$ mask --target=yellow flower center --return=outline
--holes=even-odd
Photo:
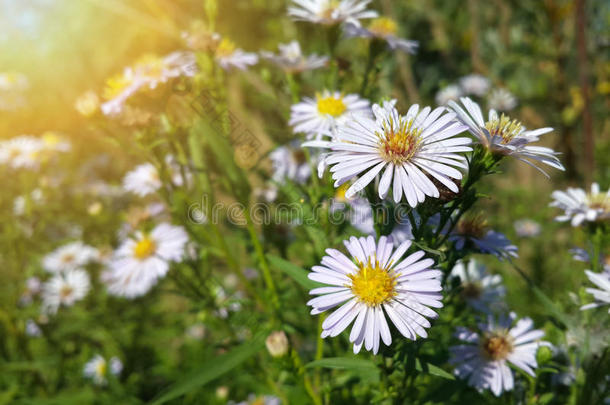
[[[485,357],[491,360],[499,360],[506,359],[513,350],[513,340],[507,331],[500,331],[496,332],[488,333],[483,337],[481,344],[481,351]]]
[[[75,255],[71,253],[70,253],[63,255],[63,257],[61,259],[62,262],[66,264],[71,263],[75,260]]]
[[[59,293],[60,299],[64,300],[71,296],[74,290],[70,285],[64,284],[60,289]]]
[[[333,15],[333,14],[339,5],[340,2],[337,0],[329,0],[326,4],[321,10],[318,14],[319,17],[323,19],[325,23],[330,23],[334,22]]]
[[[119,74],[109,77],[106,82],[106,86],[103,92],[104,99],[112,99],[117,96],[133,83],[132,78],[128,77],[123,74]]]
[[[348,275],[352,282],[350,287],[355,296],[362,302],[371,307],[385,303],[391,299],[396,293],[395,288],[397,276],[390,274],[386,268],[381,268],[379,263],[376,259],[374,264],[368,263],[359,265],[359,269],[357,273]]]
[[[147,54],[138,60],[136,64],[135,69],[143,74],[147,77],[154,79],[158,79],[162,77],[162,74],[165,68],[165,65],[162,59],[155,55]]]
[[[487,222],[482,216],[476,215],[478,216],[465,217],[459,221],[456,227],[456,231],[459,235],[471,237],[475,238],[480,239],[484,236],[487,230]]]
[[[106,375],[107,367],[106,361],[99,361],[96,368],[96,373],[98,376],[102,376],[102,377]]]
[[[235,52],[236,48],[236,46],[234,42],[227,38],[223,38],[216,48],[216,56],[219,57],[227,57],[231,55]]]
[[[146,237],[137,242],[137,243],[134,247],[134,255],[137,259],[142,260],[146,259],[154,254],[156,249],[156,245],[154,241],[147,237]]]
[[[512,120],[504,114],[502,114],[499,119],[492,120],[485,123],[485,127],[491,136],[500,136],[502,139],[502,143],[505,144],[509,143],[509,142],[523,131],[522,124],[516,120]]]
[[[378,36],[384,37],[397,35],[396,34],[398,30],[398,26],[396,22],[392,19],[387,17],[380,17],[373,20],[368,27],[369,31],[373,33]]]
[[[383,134],[376,133],[379,139],[379,148],[382,158],[386,161],[395,164],[403,163],[411,159],[418,150],[421,143],[421,137],[422,129],[413,127],[414,120],[410,119],[397,124],[391,120],[389,123],[384,123],[384,130]]]
[[[45,132],[42,137],[43,141],[47,146],[52,147],[58,145],[61,141],[61,137],[56,134],[57,133],[51,132]]]
[[[350,186],[350,184],[349,183],[345,183],[336,189],[335,195],[334,197],[336,201],[341,202],[346,202],[347,200],[345,196],[347,190]]]
[[[326,114],[335,117],[341,116],[346,110],[347,108],[341,97],[335,98],[334,96],[322,97],[319,94],[317,97],[317,106],[319,114]]]
[[[606,193],[599,193],[596,195],[590,194],[586,195],[589,202],[589,207],[593,209],[601,209],[606,213],[610,213],[610,198],[607,198]]]

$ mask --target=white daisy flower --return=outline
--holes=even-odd
[[[541,227],[539,223],[530,219],[522,219],[514,222],[514,226],[517,236],[524,238],[528,238],[538,236],[541,231]]]
[[[233,68],[236,68],[240,70],[245,70],[249,67],[258,63],[258,54],[246,52],[236,47],[235,43],[227,38],[223,38],[219,43],[215,51],[215,58],[219,65],[225,70],[229,70]]]
[[[558,221],[563,222],[570,221],[573,227],[580,226],[583,222],[591,222],[602,221],[610,219],[610,189],[604,193],[600,191],[600,186],[596,183],[592,183],[590,193],[586,193],[583,189],[577,188],[569,188],[565,191],[554,191],[551,195],[554,200],[549,206],[556,207],[564,210],[564,214],[554,218]]]
[[[309,97],[305,97],[302,102],[296,104],[291,107],[291,115],[289,123],[295,133],[305,133],[310,140],[312,137],[319,138],[330,133],[340,125],[344,124],[352,115],[361,115],[367,117],[371,116],[370,104],[368,100],[362,99],[356,94],[352,94],[344,95],[339,92],[332,92],[325,90],[321,93],[317,93],[315,99]]]
[[[410,241],[403,242],[395,251],[391,237],[382,236],[376,245],[373,236],[357,238],[353,237],[343,242],[353,259],[334,249],[327,249],[320,266],[314,266],[308,276],[311,280],[330,285],[311,290],[310,295],[319,295],[306,304],[312,307],[311,315],[319,314],[337,306],[342,305],[324,320],[322,338],[337,336],[355,320],[348,340],[354,343],[353,350],[357,354],[364,344],[366,349],[376,354],[379,350],[380,338],[387,345],[391,345],[392,337],[386,319],[386,314],[404,337],[414,340],[419,336],[426,338],[428,333],[424,330],[432,325],[425,317],[434,318],[438,315],[428,307],[442,308],[441,284],[438,278],[442,273],[431,268],[434,261],[428,258],[422,259],[424,252],[418,251],[401,260],[406,251],[411,245]]]
[[[419,45],[418,41],[409,40],[397,37],[398,29],[398,24],[393,19],[386,17],[378,17],[371,21],[366,28],[359,24],[347,23],[344,28],[345,35],[348,37],[373,38],[380,39],[387,42],[391,50],[398,50],[409,53],[415,54]]]
[[[14,169],[26,168],[29,169],[34,169],[39,166],[42,154],[44,150],[44,143],[38,138],[28,135],[23,135],[0,142],[0,164],[9,166]]]
[[[502,283],[502,279],[500,275],[492,275],[487,272],[485,266],[472,259],[468,263],[458,262],[451,271],[451,276],[459,278],[461,283],[461,295],[467,303],[469,305],[476,310],[487,313],[494,312],[501,308],[505,294],[505,289]]]
[[[450,234],[447,240],[454,242],[456,249],[461,250],[470,247],[482,253],[491,254],[502,260],[518,257],[518,249],[504,234],[489,229],[485,220],[480,216],[464,216],[459,221]]]
[[[116,357],[111,358],[108,364],[104,357],[98,354],[93,357],[90,361],[85,364],[83,371],[85,377],[91,378],[97,385],[103,385],[107,383],[107,378],[108,372],[116,376],[122,371],[122,362]]]
[[[361,175],[346,191],[346,197],[350,198],[363,189],[384,170],[378,185],[379,196],[384,199],[392,187],[394,201],[399,204],[404,194],[410,206],[414,207],[425,200],[426,196],[436,198],[440,196],[438,188],[429,178],[434,178],[456,193],[459,189],[452,179],[462,179],[462,173],[453,167],[466,168],[465,159],[459,152],[467,152],[472,150],[468,145],[472,141],[467,137],[452,138],[466,128],[454,120],[456,114],[450,113],[443,114],[446,108],[440,107],[433,110],[429,107],[421,109],[415,103],[404,116],[400,115],[394,106],[395,100],[391,102],[384,102],[383,107],[377,104],[372,107],[376,121],[357,115],[339,127],[334,140],[306,142],[303,146],[325,147],[332,151],[325,157],[324,163],[332,166],[330,171],[337,187]]]
[[[51,273],[57,273],[82,267],[98,258],[99,254],[98,250],[85,244],[81,241],[75,241],[59,247],[52,252],[43,257],[42,261],[42,265],[45,270]]]
[[[478,74],[471,74],[461,78],[459,81],[460,86],[466,96],[467,95],[483,96],[489,91],[490,85],[490,81],[485,76]]]
[[[599,273],[595,273],[586,269],[585,272],[590,281],[600,288],[586,288],[586,292],[592,295],[595,301],[592,303],[582,306],[580,310],[585,310],[598,307],[605,305],[610,305],[610,272],[606,271]],[[608,313],[610,313],[610,309],[609,307]]]
[[[460,99],[464,108],[453,101],[449,102],[450,107],[455,111],[460,121],[467,126],[471,134],[475,136],[481,144],[492,152],[502,155],[509,155],[535,168],[548,177],[547,173],[534,163],[539,162],[560,170],[565,170],[556,156],[558,154],[549,148],[529,145],[530,143],[537,142],[540,136],[554,130],[548,127],[532,130],[528,130],[519,122],[503,114],[499,116],[495,109],[490,109],[488,116],[488,122],[484,121],[482,111],[477,103],[466,97]]]
[[[136,167],[135,169],[127,173],[123,180],[123,185],[124,189],[141,197],[154,193],[161,188],[162,184],[159,174],[155,166],[149,162]]]
[[[277,55],[271,52],[264,51],[260,53],[262,57],[272,62],[288,73],[297,73],[317,69],[327,65],[329,58],[326,56],[318,56],[317,54],[313,54],[306,57],[302,53],[300,45],[297,41],[293,41],[287,44],[279,44],[279,54]]]
[[[438,91],[435,97],[435,101],[437,105],[442,105],[442,106],[446,105],[450,101],[454,100],[458,100],[463,94],[461,89],[458,85],[451,84]]]
[[[115,252],[113,258],[108,264],[110,271],[105,277],[109,292],[114,295],[132,298],[140,296],[148,292],[158,281],[166,275],[169,270],[171,262],[181,261],[188,238],[184,228],[164,223],[158,225],[149,233],[137,232],[134,237],[123,242]]]
[[[499,88],[493,90],[488,97],[488,105],[490,109],[501,111],[508,111],[512,110],[516,107],[518,103],[516,97],[512,93],[507,90],[503,88]]]
[[[273,172],[272,179],[279,183],[283,183],[287,180],[291,180],[303,185],[309,178],[311,174],[311,169],[309,163],[306,159],[305,153],[295,145],[285,145],[275,149],[269,156],[272,162]]]
[[[71,306],[76,302],[84,298],[89,290],[90,286],[90,281],[88,273],[81,269],[72,269],[56,274],[43,285],[42,298],[43,313],[56,313],[60,306]]]
[[[513,312],[507,317],[500,317],[497,321],[489,315],[486,323],[480,323],[478,332],[472,331],[462,327],[457,329],[456,337],[467,343],[450,347],[451,358],[449,362],[456,366],[455,375],[463,379],[467,379],[469,385],[479,390],[490,389],[494,395],[498,396],[505,391],[511,391],[514,387],[514,376],[509,364],[535,377],[534,369],[537,368],[536,354],[539,347],[551,345],[547,342],[538,340],[544,336],[544,332],[540,330],[533,330],[533,322],[529,317],[519,320],[512,326],[517,317]]]
[[[318,24],[329,25],[333,25],[345,22],[349,22],[358,25],[360,19],[377,18],[377,12],[366,9],[371,0],[292,0],[292,5],[288,9],[288,14],[298,21],[306,21]]]

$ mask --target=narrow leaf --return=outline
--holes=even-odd
[[[275,255],[269,254],[266,256],[271,266],[276,268],[280,270],[290,277],[304,288],[308,290],[318,287],[322,286],[322,284],[315,282],[311,280],[307,277],[308,271]]]
[[[312,368],[317,367],[335,369],[362,370],[376,370],[377,368],[375,364],[372,361],[363,359],[346,357],[336,357],[332,358],[326,358],[318,360],[313,361],[304,366],[307,368]]]

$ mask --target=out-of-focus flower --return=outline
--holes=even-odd
[[[25,288],[20,298],[20,303],[25,305],[30,304],[37,295],[41,292],[42,287],[42,283],[38,277],[33,276],[27,279],[25,284]]]
[[[397,37],[398,31],[398,24],[393,19],[386,17],[378,17],[373,20],[365,27],[359,24],[347,23],[344,28],[345,33],[347,37],[355,37],[380,39],[387,42],[388,46],[393,50],[398,50],[409,53],[415,54],[419,45],[417,41],[409,40]]]
[[[435,97],[436,104],[442,106],[448,104],[449,101],[456,101],[463,95],[460,87],[456,85],[452,84],[445,87],[438,91]]]
[[[273,168],[273,180],[283,184],[287,179],[292,180],[303,185],[308,180],[311,174],[311,171],[309,163],[303,150],[293,145],[285,145],[277,148],[272,152],[270,153],[269,158],[271,159]]]
[[[504,234],[489,229],[485,220],[480,216],[464,216],[459,221],[452,231],[448,238],[451,241],[455,243],[456,249],[460,250],[471,247],[482,253],[492,254],[501,260],[518,257],[518,249]],[[468,246],[471,242],[472,246]]]
[[[40,328],[37,323],[33,320],[32,319],[28,319],[26,320],[25,329],[25,334],[30,337],[37,337],[41,336],[42,332]]]
[[[57,273],[48,281],[43,284],[42,301],[43,313],[55,314],[60,306],[71,306],[76,302],[84,298],[89,290],[90,286],[90,281],[88,273],[81,269],[71,269],[61,273]]]
[[[556,155],[558,154],[549,148],[529,145],[531,143],[539,141],[541,135],[551,132],[553,128],[548,127],[532,130],[528,130],[519,122],[503,114],[499,116],[494,108],[489,111],[488,122],[484,121],[482,111],[477,103],[466,97],[460,99],[464,108],[453,101],[449,102],[450,107],[456,112],[459,120],[468,127],[469,132],[475,136],[482,145],[493,153],[511,156],[535,168],[548,177],[547,173],[535,163],[542,163],[560,170],[565,170]]]
[[[22,107],[26,104],[25,92],[29,87],[29,82],[26,76],[20,73],[14,72],[4,72],[0,74],[0,111],[4,110],[9,111],[18,109]]]
[[[467,344],[450,347],[451,358],[449,362],[456,366],[455,373],[459,378],[466,379],[469,385],[479,390],[490,389],[494,395],[499,396],[502,392],[511,391],[514,387],[514,377],[508,363],[535,378],[534,370],[537,366],[536,354],[539,347],[551,345],[547,342],[538,340],[544,336],[544,332],[540,330],[533,330],[533,322],[529,317],[519,320],[512,326],[517,317],[513,312],[507,317],[501,317],[496,321],[493,316],[488,316],[487,321],[479,324],[479,331],[472,331],[462,327],[457,328],[456,337]]]
[[[42,261],[43,268],[50,273],[57,273],[79,268],[94,260],[98,257],[98,251],[93,247],[86,245],[81,241],[75,241],[59,247],[45,256]]]
[[[323,135],[328,135],[338,127],[343,124],[354,115],[360,115],[371,118],[370,101],[361,98],[356,94],[352,94],[344,95],[339,92],[332,92],[325,90],[321,93],[317,93],[315,99],[306,96],[301,102],[296,104],[291,107],[291,115],[289,123],[295,133],[305,133],[310,140],[312,137],[319,138]]]
[[[260,52],[262,57],[272,62],[285,71],[289,73],[297,73],[317,69],[326,66],[329,58],[325,56],[318,56],[316,53],[305,57],[302,53],[300,45],[297,41],[293,41],[287,44],[279,44],[279,54],[275,54],[271,52],[264,51]]]
[[[124,189],[141,197],[155,193],[162,185],[159,174],[155,166],[150,163],[146,163],[136,167],[135,169],[126,174],[123,180],[123,185]]]
[[[100,100],[97,94],[93,91],[89,90],[77,98],[75,102],[74,107],[80,114],[86,117],[90,117],[100,110]]]
[[[308,275],[309,279],[328,285],[310,291],[310,295],[319,295],[306,304],[312,307],[311,315],[315,315],[342,305],[324,320],[322,338],[337,336],[355,320],[348,340],[354,343],[353,352],[358,353],[364,344],[366,349],[376,354],[379,350],[380,338],[387,345],[391,345],[392,337],[386,319],[386,314],[404,337],[414,340],[419,336],[428,337],[425,328],[432,326],[426,317],[433,318],[438,315],[428,307],[441,308],[442,304],[440,277],[442,273],[431,268],[434,261],[428,258],[422,259],[425,253],[418,251],[401,260],[412,242],[406,240],[395,251],[392,238],[382,236],[376,244],[373,236],[357,238],[353,237],[343,242],[353,259],[334,249],[327,249],[320,266],[314,266]]]
[[[346,197],[350,198],[369,184],[385,169],[379,181],[378,190],[380,198],[385,198],[392,185],[393,199],[397,204],[405,197],[410,206],[414,207],[425,200],[426,196],[438,198],[440,194],[438,188],[428,176],[435,178],[455,192],[459,191],[451,178],[461,179],[463,174],[454,167],[466,168],[465,157],[457,153],[471,151],[469,137],[454,137],[465,129],[462,125],[454,121],[454,113],[443,114],[446,108],[440,107],[432,111],[429,106],[420,110],[418,105],[411,106],[406,115],[399,115],[394,100],[380,105],[374,104],[373,109],[376,120],[354,114],[344,125],[339,126],[333,141],[312,141],[304,143],[303,146],[321,147],[330,149],[323,162],[332,166],[330,171],[337,187],[359,176],[345,193]]]
[[[164,223],[158,225],[149,233],[137,232],[133,238],[129,238],[119,246],[108,266],[111,271],[106,278],[110,294],[131,298],[145,294],[162,278],[166,275],[169,270],[171,262],[181,261],[188,238],[184,228]]]
[[[96,216],[100,214],[101,213],[103,209],[103,205],[101,202],[97,201],[89,205],[87,209],[88,214],[92,216]]]
[[[281,405],[281,400],[274,396],[265,395],[263,396],[257,396],[254,394],[250,394],[247,400],[236,403],[229,401],[228,405]]]
[[[267,338],[265,342],[268,351],[272,357],[282,357],[288,352],[289,344],[286,334],[282,331],[273,331]]]
[[[549,205],[563,210],[564,214],[554,218],[558,221],[563,222],[570,221],[573,227],[580,226],[583,222],[593,222],[602,221],[610,219],[610,189],[604,193],[600,191],[600,186],[596,183],[591,184],[591,190],[588,194],[585,190],[578,188],[569,188],[565,191],[554,191],[551,195],[554,200]]]
[[[219,35],[213,32],[201,21],[197,19],[188,30],[181,33],[181,36],[187,47],[195,51],[211,51],[218,45]]]
[[[501,276],[487,273],[485,266],[472,259],[467,263],[458,262],[451,271],[451,276],[460,278],[461,287],[461,295],[468,304],[477,311],[488,313],[492,313],[501,308],[505,292]]]
[[[43,142],[38,138],[28,135],[22,135],[0,142],[0,164],[7,165],[14,169],[26,168],[29,169],[35,169],[39,166],[44,148]]]
[[[246,70],[250,66],[258,64],[258,55],[255,53],[246,52],[236,46],[234,42],[227,38],[223,38],[219,43],[215,50],[215,58],[218,63],[223,69],[228,70],[235,68],[242,70]]]
[[[581,307],[581,310],[585,310],[598,307],[605,305],[610,305],[610,272],[597,273],[587,270],[585,272],[590,281],[598,288],[586,288],[586,292],[594,296],[594,302]],[[609,307],[608,313],[610,313],[610,309]]]
[[[186,335],[191,338],[197,340],[201,340],[205,337],[206,331],[205,325],[202,323],[197,323],[188,327],[186,331]]]
[[[123,367],[122,362],[116,357],[111,357],[109,367],[104,357],[98,354],[93,357],[90,361],[85,364],[83,372],[86,377],[90,378],[98,385],[103,385],[107,383],[107,376],[109,371],[113,375],[119,375]]]
[[[228,397],[229,391],[228,387],[224,386],[218,386],[216,390],[216,397],[219,399],[224,400]]]
[[[277,199],[278,193],[277,187],[272,184],[263,187],[259,187],[254,189],[254,196],[258,199],[268,203],[272,203]]]
[[[47,131],[42,134],[41,138],[43,145],[44,149],[48,151],[65,152],[70,151],[71,147],[70,142],[66,140],[63,136],[53,131]]]
[[[503,88],[500,88],[492,90],[488,97],[488,105],[490,109],[501,111],[510,111],[514,109],[517,105],[517,99],[512,93],[507,90]]]
[[[574,260],[583,262],[588,263],[594,265],[591,260],[589,253],[584,249],[576,247],[576,248],[569,249],[570,254],[571,253]],[[610,254],[606,254],[600,253],[599,258],[599,263],[603,268],[604,272],[610,275]]]
[[[358,25],[360,19],[376,18],[378,14],[375,11],[366,9],[371,0],[292,0],[291,6],[288,9],[288,14],[298,21],[306,21],[318,24],[329,25],[333,25],[345,22],[349,22]]]
[[[461,78],[459,81],[460,86],[464,94],[467,95],[484,96],[488,91],[490,87],[490,81],[485,76],[478,74],[471,74]]]
[[[536,237],[540,234],[541,228],[540,224],[530,219],[522,219],[514,222],[514,226],[517,236],[524,238]]]

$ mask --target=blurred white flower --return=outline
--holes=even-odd
[[[460,278],[461,295],[466,302],[474,309],[485,313],[493,313],[502,308],[503,300],[506,291],[502,283],[502,279],[500,275],[492,275],[487,272],[485,266],[472,259],[466,264],[460,261],[456,264],[451,272],[451,276]]]
[[[360,19],[377,18],[377,12],[366,8],[372,0],[292,0],[291,5],[288,9],[288,15],[299,21],[306,21],[318,24],[329,25],[333,25],[345,22],[349,22],[358,25]]]
[[[236,403],[232,401],[228,401],[228,405],[281,405],[281,400],[274,396],[265,395],[263,396],[257,396],[254,394],[250,394],[247,400]]]
[[[534,237],[539,235],[541,231],[541,227],[540,224],[530,219],[522,219],[514,222],[514,226],[517,236],[524,238]]]
[[[20,303],[24,305],[30,304],[37,295],[41,292],[42,288],[42,283],[38,277],[33,276],[28,278],[25,283],[25,288],[20,298]]]
[[[93,357],[90,361],[85,364],[83,372],[86,377],[90,378],[98,385],[103,385],[107,383],[107,376],[109,371],[113,375],[118,375],[122,370],[123,366],[121,361],[116,357],[112,357],[110,360],[110,368],[104,357],[98,354]]]
[[[465,129],[462,125],[454,121],[455,114],[449,113],[443,114],[446,108],[440,107],[433,110],[429,107],[420,109],[418,104],[411,106],[406,115],[399,115],[394,100],[381,105],[376,104],[372,107],[376,121],[363,116],[354,115],[343,125],[339,126],[338,130],[332,141],[312,141],[304,143],[303,146],[328,148],[330,151],[323,160],[326,165],[332,165],[330,171],[337,187],[356,178],[345,194],[346,198],[351,198],[373,181],[384,170],[378,184],[378,193],[380,198],[385,198],[392,187],[394,202],[399,203],[404,197],[412,208],[425,200],[426,196],[436,198],[440,196],[438,188],[429,178],[434,178],[455,192],[459,190],[451,178],[462,179],[462,173],[454,167],[466,168],[465,157],[458,153],[471,151],[469,137],[454,137]]]
[[[454,242],[456,249],[461,250],[471,247],[482,253],[491,254],[501,260],[514,258],[518,258],[518,249],[504,234],[489,229],[485,220],[480,216],[464,216],[458,222],[449,235],[448,240]],[[441,232],[446,233],[446,229]]]
[[[258,54],[246,52],[236,47],[235,43],[227,38],[223,38],[219,43],[215,51],[215,57],[217,62],[223,69],[228,70],[235,68],[241,70],[245,70],[249,67],[258,63]]]
[[[479,331],[472,331],[462,327],[457,328],[456,337],[467,344],[450,347],[451,358],[450,363],[456,366],[455,373],[458,377],[467,380],[469,385],[479,390],[490,389],[495,396],[500,396],[501,392],[510,391],[514,388],[514,376],[509,364],[534,377],[536,376],[533,369],[537,368],[536,354],[539,347],[551,345],[547,342],[538,340],[544,336],[544,332],[540,330],[533,330],[533,322],[529,317],[519,320],[512,326],[517,317],[513,312],[507,317],[501,317],[497,320],[489,315],[486,322],[482,322],[478,326]]]
[[[29,169],[35,169],[39,167],[45,146],[41,139],[30,135],[22,135],[0,142],[0,165],[6,165],[14,169],[26,168]]]
[[[455,111],[459,120],[468,127],[469,132],[476,137],[483,146],[494,153],[511,156],[535,168],[548,177],[547,173],[535,163],[542,163],[560,170],[565,170],[557,157],[558,153],[549,148],[529,145],[531,143],[539,141],[539,136],[553,131],[553,128],[548,127],[532,130],[528,130],[519,122],[503,114],[499,116],[494,108],[489,111],[487,123],[484,120],[482,112],[478,104],[466,97],[460,99],[464,108],[453,101],[449,102],[450,107]]]
[[[397,37],[398,31],[398,24],[393,19],[386,17],[379,17],[374,19],[365,27],[359,24],[351,23],[348,22],[344,27],[344,31],[347,37],[376,38],[386,41],[392,50],[399,50],[408,53],[415,54],[419,45],[417,41],[409,40]]]
[[[463,95],[461,90],[459,86],[453,84],[449,85],[438,91],[435,97],[436,104],[442,106],[446,105],[450,101],[455,101],[459,99]]]
[[[610,189],[604,193],[600,191],[599,185],[596,183],[591,184],[591,190],[589,194],[585,190],[578,188],[569,188],[565,191],[554,191],[551,195],[553,200],[550,204],[551,207],[555,207],[564,210],[564,214],[554,218],[558,221],[563,222],[570,221],[573,227],[580,226],[583,222],[591,222],[602,221],[610,219]]]
[[[71,150],[71,143],[63,136],[55,132],[51,131],[47,131],[42,134],[41,139],[44,149],[48,151],[63,152],[67,152]]]
[[[469,74],[469,75],[462,77],[459,81],[460,86],[466,96],[467,95],[484,96],[488,91],[490,87],[490,81],[485,76],[478,74]]]
[[[106,274],[105,278],[108,285],[108,290],[111,294],[128,298],[138,297],[148,292],[158,281],[166,275],[169,270],[171,262],[178,262],[183,258],[185,246],[189,238],[182,227],[163,223],[156,226],[150,233],[136,232],[135,236],[124,241],[115,252],[108,265],[111,272]]]
[[[125,190],[138,195],[141,197],[154,193],[161,188],[162,184],[159,174],[155,166],[150,163],[146,163],[136,167],[136,168],[126,174],[123,180],[123,186]]]
[[[490,109],[501,111],[510,111],[514,109],[517,105],[517,99],[512,93],[507,90],[503,88],[500,88],[492,90],[488,97],[488,105]]]
[[[188,327],[186,331],[186,335],[191,338],[197,340],[201,340],[205,337],[206,331],[205,325],[201,323],[197,323]]]
[[[285,71],[289,73],[297,73],[317,69],[327,65],[329,58],[326,56],[318,56],[316,53],[305,57],[302,53],[300,45],[297,41],[293,41],[287,44],[279,44],[279,54],[275,54],[271,52],[264,51],[260,52],[262,57],[272,62]]]
[[[585,272],[590,281],[598,288],[586,288],[586,292],[594,296],[594,302],[581,307],[581,311],[606,305],[610,305],[610,272],[597,273],[587,270]],[[610,313],[610,309],[609,307],[608,313]]]
[[[277,186],[270,184],[263,187],[258,187],[254,189],[253,193],[256,198],[265,202],[270,203],[274,202],[277,198],[278,194]]]
[[[309,163],[303,150],[294,145],[285,145],[277,148],[272,152],[270,153],[269,157],[272,161],[273,171],[272,179],[279,183],[283,183],[287,180],[291,180],[303,185],[309,178],[311,174],[311,169]]]
[[[81,269],[71,269],[63,272],[55,274],[51,279],[44,283],[42,294],[42,303],[43,313],[48,313],[55,314],[60,306],[71,306],[76,302],[84,298],[89,290],[90,286],[90,281],[88,273]]]
[[[44,256],[42,260],[42,265],[45,270],[51,273],[57,273],[82,267],[92,261],[96,260],[99,254],[98,250],[85,244],[81,241],[75,241],[59,247],[52,252]]]
[[[339,126],[343,124],[354,115],[360,115],[371,118],[370,101],[361,98],[356,94],[350,94],[344,95],[339,92],[332,92],[325,90],[321,93],[317,93],[315,99],[306,96],[300,103],[294,104],[291,108],[291,115],[289,123],[295,133],[305,133],[308,139],[314,138],[318,139],[323,135],[329,135]]]
[[[281,357],[285,355],[288,351],[289,347],[289,343],[285,333],[282,331],[273,331],[267,338],[265,342],[268,351],[272,357]]]
[[[41,329],[35,321],[31,319],[27,319],[26,321],[25,328],[25,334],[30,337],[40,337],[42,333]]]
[[[29,82],[26,76],[20,73],[14,72],[2,72],[0,75],[0,110],[10,111],[18,109],[22,107],[26,104],[25,92],[30,86]]]
[[[376,354],[379,350],[380,338],[387,345],[391,345],[392,337],[386,318],[386,314],[404,337],[415,341],[418,336],[426,338],[428,333],[424,330],[432,325],[426,318],[434,318],[438,315],[428,307],[442,308],[441,284],[439,278],[442,273],[431,268],[435,261],[428,258],[422,259],[424,252],[418,251],[401,260],[403,256],[411,245],[410,241],[403,242],[395,251],[392,238],[381,236],[377,244],[373,236],[357,238],[353,237],[343,242],[353,258],[350,259],[338,250],[328,248],[319,266],[314,266],[308,276],[311,280],[328,285],[310,291],[310,295],[319,295],[307,303],[312,309],[312,316],[342,305],[324,320],[322,338],[337,336],[355,320],[349,338],[354,343],[353,350],[357,354],[364,344],[366,349]]]
[[[90,117],[100,110],[100,100],[96,92],[90,90],[84,93],[75,100],[74,107],[80,114],[86,117]]]

